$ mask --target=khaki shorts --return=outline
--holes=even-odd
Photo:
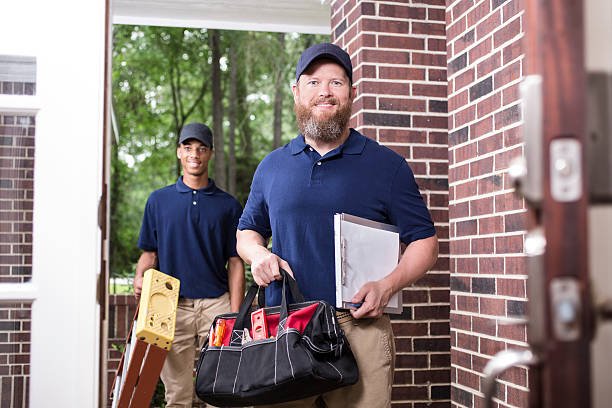
[[[312,408],[324,406],[331,408],[385,408],[391,406],[391,392],[393,381],[395,350],[393,334],[389,317],[385,315],[376,319],[355,319],[347,312],[337,312],[338,319],[341,327],[344,331],[358,364],[360,375],[359,381],[354,385],[338,389],[322,395],[296,401],[270,405],[268,407],[299,408]]]
[[[166,390],[165,397],[167,403],[166,408],[191,408],[194,397],[194,367],[195,359],[208,333],[213,320],[217,315],[230,312],[230,303],[229,292],[218,298],[210,299],[194,299],[180,298],[178,303],[175,334],[171,349],[168,353],[160,376]]]

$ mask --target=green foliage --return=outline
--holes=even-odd
[[[216,151],[214,155],[224,154],[229,166],[229,128],[233,127],[235,135],[235,159],[236,189],[233,193],[244,206],[247,198],[253,173],[258,163],[272,148],[274,112],[275,79],[279,76],[283,85],[282,114],[282,137],[283,145],[296,135],[296,127],[293,112],[293,99],[290,86],[294,79],[294,68],[301,51],[313,42],[329,40],[326,36],[286,34],[283,49],[276,33],[228,31],[220,31],[220,47],[221,85],[223,100],[214,102],[211,97],[211,52],[208,39],[211,30],[191,28],[145,27],[121,25],[113,27],[112,102],[116,128],[111,153],[111,217],[110,262],[111,276],[132,276],[140,252],[136,245],[146,198],[152,191],[175,182],[179,172],[175,148],[180,130],[185,123],[199,121],[212,125],[213,103],[221,103],[223,107],[224,152]],[[235,81],[236,99],[230,104],[229,93],[232,70],[236,70]],[[235,106],[234,123],[230,122],[229,106]],[[231,66],[229,56],[231,50],[236,53],[235,66]],[[209,164],[209,175],[214,178],[214,163]]]

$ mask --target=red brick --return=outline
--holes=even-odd
[[[471,177],[476,177],[491,173],[493,169],[493,157],[486,157],[481,159],[480,159],[470,163],[470,173]]]
[[[446,97],[446,92],[447,90],[445,85],[429,84],[412,84],[412,96],[430,96],[444,98]]]
[[[483,318],[485,317],[472,316],[473,331],[477,333],[493,336],[496,334],[496,318]],[[488,339],[480,338],[480,345],[481,353],[488,354],[490,350],[504,344],[501,342],[494,341]]]
[[[473,296],[459,296],[459,294],[456,298],[456,310],[468,312],[473,313],[479,313],[478,304],[478,299]]]
[[[385,3],[379,5],[379,16],[384,17],[393,17],[403,19],[413,19],[424,20],[426,16],[426,9],[419,7],[411,7],[400,5],[383,4]]]
[[[470,369],[472,365],[471,360],[471,354],[459,350],[453,349],[451,351],[451,358],[453,362],[453,364],[462,367]]]
[[[500,71],[496,72],[494,75],[494,82],[496,89],[502,86],[518,79],[521,77],[521,61],[517,61],[505,67]]]
[[[360,63],[374,63],[397,64],[410,64],[410,53],[407,51],[401,51],[370,49],[365,49],[360,53],[356,66]]]
[[[517,236],[504,236],[496,237],[495,239],[496,253],[500,254],[503,253],[523,253],[523,238],[522,234]]]
[[[425,69],[419,68],[393,67],[388,67],[384,66],[378,68],[378,78],[383,79],[390,79],[413,80],[421,81],[425,80]]]
[[[391,98],[381,97],[378,101],[378,107],[380,110],[391,111],[418,112],[425,112],[427,108],[427,101],[419,99],[397,98]]]
[[[477,186],[477,180],[470,180],[455,187],[456,199],[462,199],[471,197],[475,194]]]
[[[504,299],[490,298],[481,297],[479,300],[480,312],[481,314],[490,315],[501,316],[505,316],[506,312],[506,305]]]
[[[477,64],[477,78],[482,78],[488,75],[495,70],[497,70],[501,65],[501,52],[495,52],[494,54],[490,55],[483,60]],[[494,88],[498,88],[505,84],[510,81],[500,82],[496,81],[499,72],[494,75]]]
[[[478,234],[491,234],[500,233],[504,232],[504,220],[502,216],[494,216],[492,217],[480,218],[478,221]]]
[[[479,140],[478,139],[477,146],[478,154],[481,155],[493,152],[502,148],[503,146],[503,133],[496,133],[498,134],[493,134]]]
[[[525,368],[514,366],[505,371],[499,375],[499,379],[516,385],[526,387],[528,386],[527,381],[527,371]]]
[[[363,94],[376,94],[399,95],[410,95],[410,84],[404,83],[390,82],[386,82],[374,81],[366,80],[361,83],[361,87],[360,92]]]
[[[433,38],[427,38],[427,47],[426,49],[430,51],[446,51],[446,41],[445,39]]]
[[[477,104],[477,114],[479,117],[483,117],[487,115],[500,108],[501,104],[501,92],[496,92],[481,101]]]
[[[421,34],[444,37],[446,33],[446,25],[441,23],[429,22],[421,22],[413,21],[411,24],[412,28],[411,33],[414,34]]]
[[[479,388],[480,380],[480,376],[472,372],[469,372],[464,370],[458,369],[457,373],[458,379],[457,383],[463,386],[472,388],[476,390]]]
[[[494,31],[500,26],[501,22],[501,16],[499,10],[497,10],[491,14],[491,15],[480,22],[476,26],[476,40],[479,41],[483,38],[487,36]],[[497,48],[497,45],[494,47]]]
[[[470,86],[474,82],[475,78],[475,70],[472,68],[470,68],[455,77],[453,82],[454,84],[454,92],[466,87]]]
[[[503,179],[501,175],[495,174],[479,179],[478,178],[477,187],[477,193],[480,195],[496,192],[501,190],[504,188],[503,183]]]
[[[493,37],[494,43],[494,48],[499,48],[503,44],[521,34],[521,29],[520,18],[517,18],[506,24],[496,32],[495,32]]]
[[[449,205],[449,215],[451,219],[458,218],[467,217],[470,213],[470,209],[469,202],[461,202],[463,203],[452,204],[454,205]]]
[[[476,117],[476,109],[474,105],[464,108],[453,115],[454,119],[454,127],[460,127],[464,125],[469,122],[473,121]]]
[[[519,197],[516,193],[504,193],[506,194],[497,195],[495,198],[495,208],[497,212],[511,211],[516,210],[524,209],[525,207],[523,199]]]
[[[465,164],[460,166],[449,169],[449,180],[455,181],[466,180],[469,178],[469,164]]]
[[[473,26],[481,20],[487,15],[489,14],[490,10],[490,1],[481,1],[467,14],[468,22],[468,26]]]
[[[478,43],[474,47],[470,49],[468,53],[470,62],[474,62],[485,56],[490,54],[492,49],[492,37],[488,37]]]
[[[493,254],[495,249],[495,242],[493,238],[489,237],[482,238],[473,238],[471,242],[471,254]]]
[[[513,17],[525,9],[523,4],[522,4],[521,0],[512,0],[505,3],[503,7],[503,21],[505,22],[509,21]]]
[[[446,116],[421,116],[413,115],[412,118],[413,122],[413,126],[419,128],[426,128],[447,129],[448,120]],[[446,159],[448,153],[446,148],[444,155]]]
[[[449,112],[451,112],[455,111],[461,107],[465,106],[468,102],[468,91],[467,89],[457,94],[450,97],[449,96],[448,106]]]
[[[451,241],[450,244],[451,253],[456,254],[470,254],[470,241],[471,240],[467,239],[456,240],[458,239]]]
[[[430,52],[411,52],[412,60],[412,65],[420,65],[446,68],[447,60],[445,54],[434,54]]]
[[[495,170],[504,170],[509,168],[510,164],[514,159],[522,156],[522,146],[520,146],[510,150],[505,150],[500,152],[495,155]]]
[[[493,213],[494,202],[492,197],[485,197],[470,201],[470,214],[473,216],[478,216]]]
[[[504,145],[508,147],[523,143],[522,142],[522,128],[519,126],[518,126],[504,130]]]
[[[445,21],[445,10],[441,9],[429,8],[427,8],[427,20],[432,21],[446,22]]]
[[[425,38],[409,37],[390,36],[384,35],[378,35],[378,47],[383,48],[409,50],[425,50]]]
[[[506,339],[521,342],[527,342],[526,324],[517,323],[509,324],[499,325],[498,330],[498,336],[503,339]]]
[[[382,20],[367,17],[359,20],[357,29],[358,28],[361,33],[361,31],[382,33],[386,33],[405,34],[409,32],[410,27],[410,23],[406,21]]]
[[[528,391],[515,388],[508,384],[507,389],[507,401],[509,405],[520,407],[524,407],[529,405],[529,396]]]
[[[426,143],[427,139],[425,131],[418,131],[407,129],[380,129],[379,134],[381,143]]]
[[[478,149],[476,143],[470,143],[463,146],[457,148],[452,151],[455,158],[454,163],[460,163],[466,161],[474,157],[478,154]]]
[[[446,73],[447,75],[447,73],[446,69],[440,69],[428,68],[427,71],[427,78],[429,81],[440,82],[446,82],[447,78]]]
[[[465,16],[464,16],[447,26],[446,31],[446,36],[449,43],[463,33],[466,29],[466,24],[467,20]]]
[[[480,274],[499,274],[503,273],[504,269],[504,258],[500,257],[482,257],[478,259],[479,271]],[[498,294],[503,294],[499,291],[498,289]]]

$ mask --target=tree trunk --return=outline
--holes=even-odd
[[[213,135],[215,155],[214,164],[214,176],[217,186],[223,189],[227,187],[224,145],[223,128],[222,124],[223,120],[223,97],[221,87],[221,78],[220,59],[221,55],[220,48],[220,35],[218,30],[210,30],[210,46],[212,53],[212,72],[211,76],[212,88],[212,101],[213,109],[212,113],[213,119]]]
[[[285,33],[278,33],[277,35],[278,45],[279,49],[275,75],[275,84],[273,128],[273,149],[280,147],[282,142],[282,111],[284,90],[283,87],[285,86],[284,81],[285,51]]]
[[[237,95],[238,67],[238,60],[235,46],[231,46],[229,50],[229,73],[230,77],[229,90],[229,111],[228,115],[229,125],[229,133],[228,176],[228,189],[230,194],[234,196],[236,195],[236,150],[235,146],[236,132]]]

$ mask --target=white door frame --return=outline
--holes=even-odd
[[[0,54],[36,57],[37,66],[36,97],[0,96],[0,111],[36,113],[32,280],[24,284],[0,284],[0,300],[33,301],[30,364],[30,407],[93,407],[98,405],[99,373],[99,308],[97,298],[97,285],[100,273],[100,230],[98,226],[97,211],[102,185],[102,168],[104,93],[105,20],[106,2],[102,0],[11,0],[3,2],[0,20]]]

